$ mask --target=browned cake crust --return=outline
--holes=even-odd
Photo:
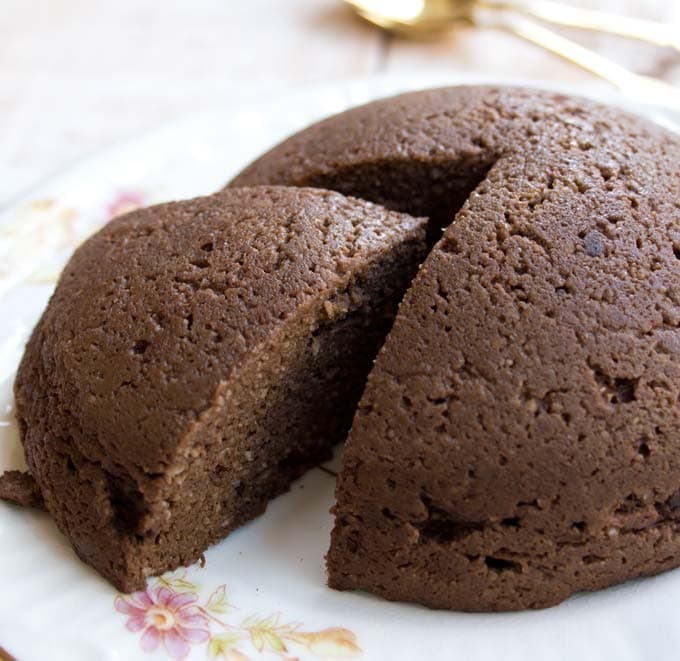
[[[146,577],[195,561],[208,546],[265,509],[266,503],[309,467],[329,456],[331,445],[344,438],[373,359],[391,323],[397,304],[424,254],[424,221],[328,191],[266,187],[228,191],[215,196],[148,208],[114,220],[75,252],[28,344],[15,384],[17,410],[28,463],[49,511],[81,557],[124,592],[142,588]]]
[[[316,125],[284,142],[244,171],[233,185],[269,182],[328,187],[431,218],[446,229],[412,284],[371,374],[348,441],[337,493],[336,522],[327,559],[330,585],[340,589],[365,589],[391,599],[416,601],[433,607],[477,611],[547,607],[577,591],[600,588],[636,576],[651,574],[680,565],[680,143],[676,136],[639,118],[580,99],[520,89],[452,88],[405,95],[355,109]]]
[[[44,508],[44,504],[39,486],[35,481],[31,474],[23,471],[15,470],[9,470],[0,475],[0,498],[21,506],[37,508]]]

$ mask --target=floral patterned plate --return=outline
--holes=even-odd
[[[680,650],[680,631],[675,616],[680,613],[680,571],[573,598],[556,608],[537,612],[483,615],[437,612],[415,606],[385,602],[366,594],[334,592],[325,586],[324,557],[329,538],[334,481],[331,473],[316,468],[295,484],[290,492],[271,503],[266,513],[205,553],[205,566],[196,565],[150,580],[145,591],[123,596],[76,558],[47,515],[0,503],[0,647],[20,660],[123,661],[134,659],[314,660],[354,657],[368,659],[518,660],[665,659]],[[450,73],[422,79],[378,78],[296,92],[273,100],[191,116],[93,159],[47,183],[0,216],[0,470],[24,466],[12,410],[11,384],[27,335],[47,301],[61,267],[75,246],[111,217],[140,205],[213,192],[266,147],[315,119],[367,100],[406,89],[474,81]]]

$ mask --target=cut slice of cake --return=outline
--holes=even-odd
[[[425,221],[327,191],[273,187],[231,190],[208,197],[141,209],[111,222],[77,250],[63,272],[55,292],[29,342],[15,382],[16,404],[27,462],[50,514],[71,542],[77,554],[123,592],[143,588],[146,577],[196,561],[207,547],[264,510],[267,503],[310,467],[328,458],[333,445],[344,439],[373,360],[391,324],[398,303],[425,253]],[[0,493],[18,500],[16,475],[9,474],[0,485]]]

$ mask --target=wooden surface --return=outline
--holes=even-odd
[[[16,661],[14,656],[9,655],[1,646],[0,648],[0,661]]]
[[[391,38],[358,21],[336,0],[177,0],[165,3],[147,0],[2,0],[0,27],[0,208],[44,178],[82,157],[181,114],[208,107],[238,103],[261,93],[384,72],[413,72],[448,69],[474,73],[576,83],[593,79],[588,74],[510,35],[498,31],[463,28],[436,42],[424,43]],[[600,35],[564,32],[633,69],[680,83],[680,59],[671,53]],[[680,24],[680,0],[581,0],[580,4],[649,17]]]

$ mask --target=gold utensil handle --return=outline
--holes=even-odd
[[[608,33],[651,43],[657,46],[672,48],[680,53],[680,26],[666,24],[656,21],[636,18],[622,15],[579,8],[548,0],[479,0],[479,6],[517,11],[547,22],[571,27]]]
[[[613,84],[628,96],[635,99],[639,103],[661,107],[680,113],[680,89],[657,79],[634,73],[610,60],[530,20],[520,17],[506,16],[500,26],[529,41],[589,71]]]

